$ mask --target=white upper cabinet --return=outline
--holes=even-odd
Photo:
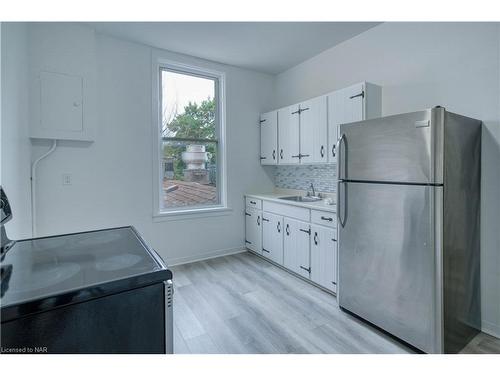
[[[268,113],[261,115],[261,164],[301,164],[336,163],[336,144],[339,137],[338,130],[340,124],[381,117],[381,87],[367,82],[362,82],[337,91]],[[277,111],[277,132],[274,130],[276,115]]]
[[[278,160],[278,117],[277,111],[274,111],[262,114],[261,113],[260,121],[261,135],[261,152],[260,157],[262,165],[273,165],[277,164]]]
[[[300,103],[300,138],[300,160],[301,164],[320,163],[326,163],[328,159],[327,153],[327,96],[323,96]]]
[[[372,118],[380,117],[381,113],[381,87],[373,84],[363,82],[335,91],[328,95],[328,162],[336,162],[336,144],[339,137],[339,125],[341,124],[359,121]]]
[[[299,120],[299,105],[295,105],[284,108],[278,110],[278,130],[279,149],[278,164],[299,164],[300,160],[300,152],[299,135],[300,131]]]

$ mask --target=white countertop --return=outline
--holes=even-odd
[[[293,190],[283,190],[285,189],[272,192],[264,193],[249,193],[244,196],[283,204],[297,206],[317,210],[336,213],[336,203],[330,205],[325,203],[325,199],[320,201],[312,202],[299,202],[284,200],[279,198],[283,197],[299,195],[305,195],[305,192],[301,191]],[[335,196],[332,194],[325,194],[327,198],[331,198],[335,201]]]

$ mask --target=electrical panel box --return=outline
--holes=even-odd
[[[36,138],[87,141],[91,141],[84,125],[83,116],[83,80],[80,76],[58,73],[42,71],[39,76],[40,88],[40,111],[39,122],[32,124],[31,138]]]

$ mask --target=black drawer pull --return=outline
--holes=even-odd
[[[323,159],[324,156],[324,146],[322,145],[320,149],[320,154]]]
[[[258,122],[261,123],[261,124],[267,121],[265,120],[267,119],[263,119]]]
[[[321,220],[323,220],[331,222],[334,220],[332,219],[334,218],[321,216]]]
[[[281,149],[280,152],[280,159],[283,159],[283,149]]]
[[[272,156],[273,154],[273,160],[276,160],[276,150],[273,150]]]
[[[254,201],[250,201],[250,203],[256,205],[256,202]]]
[[[262,220],[262,221],[267,222],[269,222],[269,219],[267,219],[263,217]]]
[[[308,157],[311,155],[307,154],[299,154],[299,157],[302,158]]]
[[[298,110],[290,113],[293,114],[300,114],[301,110],[300,109]]]
[[[315,245],[318,245],[318,234],[319,233],[315,232],[314,237],[314,241]]]
[[[262,251],[268,253],[270,253],[270,251],[264,248],[262,248]]]
[[[311,234],[311,230],[309,229],[310,230],[300,229],[300,231],[304,232],[310,235]]]
[[[244,241],[248,244],[252,244],[253,243],[247,240]]]
[[[336,145],[333,145],[332,148],[332,156],[335,157],[336,156],[335,151]]]
[[[332,282],[333,285],[337,285],[337,283],[333,281]]]
[[[309,107],[301,109],[300,108],[300,113],[306,111],[310,109]]]
[[[295,158],[299,158],[300,160],[301,156],[300,154],[298,155],[293,155],[290,157]]]
[[[257,225],[260,226],[260,216],[258,216],[257,219]]]
[[[250,216],[252,215],[246,212],[245,213],[246,216]]]
[[[333,243],[334,242],[336,242],[338,241],[334,238],[332,238]]]
[[[261,156],[260,159],[261,160],[268,159],[265,157]]]

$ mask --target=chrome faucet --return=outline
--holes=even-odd
[[[315,189],[313,184],[311,181],[310,186],[310,187],[312,191],[312,196],[316,196],[315,191]]]

